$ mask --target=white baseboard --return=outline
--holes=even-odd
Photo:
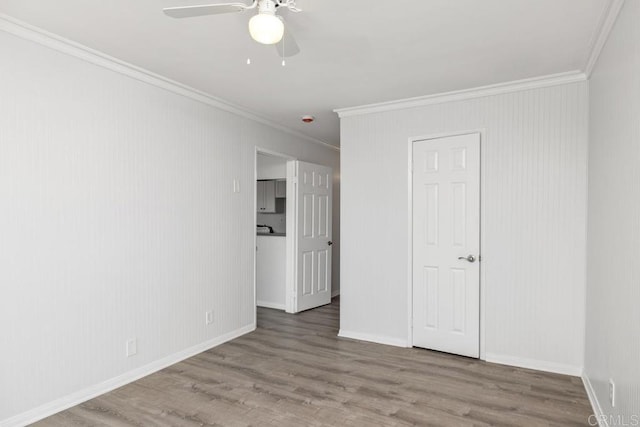
[[[256,305],[260,307],[268,308],[280,310],[286,310],[286,305],[284,304],[275,303],[262,301],[258,301],[257,300]]]
[[[600,427],[608,427],[607,417],[605,416],[599,401],[591,383],[587,375],[583,373],[582,380],[584,385],[597,422]]]
[[[196,345],[120,375],[71,394],[12,417],[4,420],[0,420],[0,426],[7,427],[25,426],[96,397],[156,372],[174,364],[210,349],[255,330],[256,324],[251,324],[215,338]]]
[[[381,344],[394,346],[399,347],[408,347],[408,341],[392,337],[388,337],[370,334],[355,332],[351,331],[347,331],[340,329],[338,335],[339,337],[371,342]]]
[[[339,289],[337,290],[332,291],[331,298],[335,298],[335,297],[340,295],[340,291]]]
[[[532,359],[527,359],[518,357],[501,355],[490,353],[485,353],[485,360],[488,362],[519,367],[536,370],[574,376],[581,377],[583,371],[582,367]]]

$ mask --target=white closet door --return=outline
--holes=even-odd
[[[480,264],[479,259],[480,231],[480,134],[470,134],[415,142],[413,148],[413,344],[417,346],[472,357],[479,357]]]

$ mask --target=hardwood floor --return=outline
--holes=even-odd
[[[252,333],[191,358],[116,390],[48,418],[35,425],[42,426],[367,426],[486,426],[560,426],[587,425],[591,409],[580,378],[503,366],[421,349],[404,349],[338,338],[339,301],[335,300],[331,305],[296,315],[260,308],[258,312],[258,329]]]

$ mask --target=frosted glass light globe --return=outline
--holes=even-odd
[[[263,44],[273,44],[277,43],[282,39],[284,32],[284,25],[282,21],[274,15],[270,14],[261,13],[252,17],[249,22],[249,31],[252,38],[256,41]]]

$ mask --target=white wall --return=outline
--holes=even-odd
[[[327,165],[339,172],[339,152],[144,82],[110,70],[0,30],[0,229],[0,338],[0,424],[23,423],[46,414],[248,330],[254,327],[255,147],[260,146],[304,160]],[[138,355],[125,358],[125,340],[138,338]],[[339,195],[334,201],[334,242],[339,241]],[[215,324],[205,327],[205,310],[215,310]],[[336,244],[334,286],[338,288],[339,250]],[[233,179],[239,180],[241,193],[233,194]],[[55,42],[51,43],[76,53],[76,48]]]
[[[280,157],[258,153],[257,158],[257,179],[261,180],[268,179],[286,179],[286,165],[287,159]]]
[[[638,425],[640,417],[640,263],[638,256],[640,245],[640,25],[640,1],[626,1],[594,70],[590,82],[589,201],[588,214],[588,255],[585,374],[604,415],[614,417],[608,418],[610,425],[615,425],[619,415],[629,425]],[[608,382],[610,378],[615,380],[617,391],[617,403],[613,409],[609,403]]]
[[[482,129],[482,286],[484,298],[485,352],[488,360],[576,374],[580,373],[583,362],[585,262],[587,131],[587,82],[582,82],[399,110],[344,117],[341,121],[342,189],[341,332],[389,343],[408,343],[409,225],[408,178],[409,138],[421,136]]]

